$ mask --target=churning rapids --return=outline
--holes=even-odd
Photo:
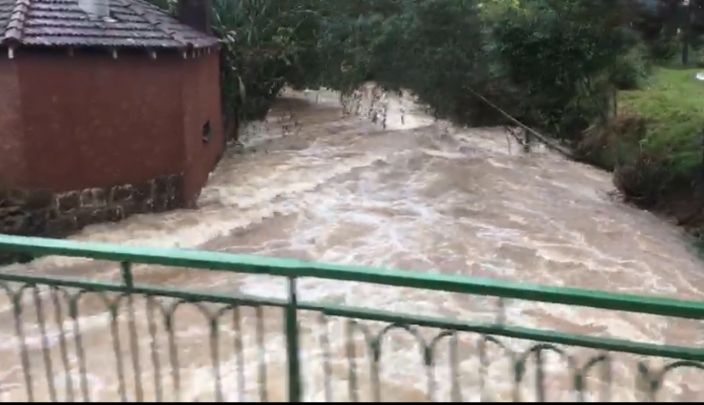
[[[227,152],[201,196],[198,209],[132,217],[121,222],[91,226],[72,239],[165,247],[181,247],[476,276],[553,285],[704,300],[704,266],[680,230],[665,220],[622,203],[616,195],[609,174],[541,149],[526,154],[502,128],[459,129],[428,117],[407,97],[385,96],[386,119],[370,120],[367,112],[382,105],[368,97],[341,106],[336,95],[323,92],[285,93],[265,121],[247,127],[242,135],[246,153]],[[577,333],[704,347],[704,326],[657,317],[507,301],[504,314],[507,323]],[[234,332],[223,324],[219,355],[225,400],[286,399],[284,342],[281,311],[267,308],[262,315],[262,335],[259,349],[255,311],[243,310],[244,392],[239,392],[237,365],[231,341]],[[298,284],[300,299],[457,318],[470,321],[495,320],[497,300],[360,284],[303,279]],[[302,319],[302,358],[306,400],[323,400],[327,375],[334,400],[348,400],[349,367],[344,322],[329,321],[330,368],[325,372],[319,341],[323,331],[316,314]],[[118,379],[109,314],[94,296],[82,300],[80,321],[87,362],[87,382],[92,399],[119,400]],[[176,315],[182,400],[213,400],[208,325],[198,310],[184,306]],[[285,297],[285,282],[274,278],[136,266],[137,282],[270,297]],[[424,400],[427,383],[421,353],[412,338],[398,331],[386,337],[380,372],[383,400]],[[462,338],[459,365],[461,399],[510,400],[512,383],[510,362],[497,349],[482,381],[473,337]],[[127,398],[135,398],[135,381],[142,381],[145,400],[156,399],[155,373],[165,400],[174,398],[166,339],[157,340],[162,371],[155,371],[143,300],[136,303],[142,376],[134,379],[126,328],[121,328]],[[0,339],[0,389],[3,400],[26,398],[10,301],[2,301]],[[117,280],[120,270],[113,264],[61,258],[45,258],[29,264],[12,266],[7,270]],[[74,396],[80,400],[80,375],[70,320],[65,320],[69,373],[61,366],[60,337],[55,328],[45,333],[58,399],[66,398],[68,375]],[[29,309],[24,327],[32,368],[36,399],[50,399],[43,359],[41,330]],[[704,399],[704,378],[696,370],[672,373],[662,392],[667,399]],[[624,355],[613,371],[613,399],[635,400],[636,360]],[[567,366],[556,357],[547,361],[547,399],[572,399]],[[448,374],[447,347],[441,346],[437,358],[435,399],[448,400],[453,392]],[[360,399],[370,399],[367,354],[358,338],[356,370]],[[590,399],[600,392],[599,372],[588,381]],[[522,398],[533,399],[529,374]],[[49,301],[43,308],[48,315],[54,310]],[[527,343],[510,341],[519,349]],[[24,297],[31,310],[32,296]],[[568,349],[579,358],[580,349]],[[648,366],[663,364],[653,359]]]

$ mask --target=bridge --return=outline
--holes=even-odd
[[[642,400],[665,400],[664,386],[700,384],[704,373],[704,351],[700,336],[681,346],[614,336],[603,332],[575,333],[554,328],[542,329],[513,324],[506,309],[510,302],[553,304],[618,313],[659,316],[674,322],[692,322],[700,326],[704,316],[704,302],[534,285],[453,275],[314,263],[304,261],[182,249],[163,249],[0,235],[0,254],[39,260],[48,257],[75,258],[88,267],[99,262],[115,269],[114,280],[94,280],[61,272],[26,270],[32,266],[0,266],[0,286],[6,297],[7,319],[0,330],[12,344],[0,365],[9,373],[0,377],[0,398],[24,401],[91,401],[110,398],[126,401],[188,401],[207,398],[217,401],[270,400],[391,400],[400,388],[382,377],[390,371],[384,362],[387,346],[411,339],[407,355],[417,357],[419,368],[407,367],[425,400],[505,399],[547,401],[558,397],[574,400],[615,400],[623,390]],[[496,318],[482,322],[376,308],[356,307],[335,303],[300,300],[298,283],[308,278],[379,285],[385,288],[411,288],[485,299],[496,304]],[[281,279],[286,294],[282,297],[253,296],[139,282],[140,276],[154,266],[164,272],[195,271],[223,273],[229,277],[252,274]],[[507,366],[500,374],[506,378],[505,398],[492,391],[491,363],[502,358]],[[201,315],[203,339],[177,316],[187,307]],[[205,353],[197,371],[183,362],[198,348]],[[334,320],[340,321],[337,342],[327,325]],[[264,333],[280,327],[280,339],[265,340]],[[108,373],[114,377],[98,385],[97,375]],[[704,387],[699,386],[692,395],[704,400]],[[627,376],[627,385],[613,383],[617,376]],[[636,359],[632,363],[621,362],[620,357]],[[106,322],[92,321],[104,313]]]

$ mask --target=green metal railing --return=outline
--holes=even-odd
[[[344,319],[346,364],[345,393],[350,401],[359,400],[361,383],[355,336],[362,336],[369,354],[369,399],[378,401],[387,395],[380,377],[383,339],[396,330],[407,332],[420,346],[421,361],[426,371],[417,377],[426,380],[425,396],[435,401],[438,382],[446,383],[451,400],[464,400],[459,348],[464,333],[479,337],[476,353],[478,357],[479,399],[484,399],[490,346],[502,349],[511,363],[512,400],[522,400],[521,393],[526,389],[529,360],[534,360],[534,383],[530,388],[536,400],[548,400],[546,356],[556,354],[568,364],[569,391],[575,400],[585,401],[594,369],[600,367],[600,400],[612,399],[613,354],[665,359],[657,370],[640,360],[634,371],[637,381],[632,390],[640,389],[647,399],[656,400],[666,380],[675,370],[690,369],[699,373],[693,384],[704,381],[704,350],[694,337],[689,347],[669,345],[508,325],[501,316],[497,322],[477,323],[364,308],[298,301],[296,281],[303,278],[368,283],[397,288],[401,287],[474,296],[495,297],[502,306],[509,300],[583,307],[688,320],[695,323],[704,321],[704,301],[688,301],[533,285],[467,277],[348,266],[190,250],[144,248],[0,235],[0,257],[3,253],[33,257],[60,256],[112,262],[120,269],[120,281],[111,282],[53,275],[51,271],[18,271],[16,266],[0,267],[0,287],[6,292],[10,309],[7,322],[0,321],[0,333],[15,334],[22,378],[8,386],[0,376],[0,398],[13,398],[20,386],[26,397],[19,400],[36,401],[41,390],[49,400],[96,400],[88,358],[97,355],[86,348],[84,318],[101,314],[96,302],[103,304],[109,316],[105,337],[110,337],[116,371],[116,394],[120,400],[147,400],[146,390],[155,401],[165,400],[167,392],[176,401],[195,399],[184,395],[183,356],[178,349],[176,310],[189,304],[207,318],[211,378],[207,378],[215,400],[249,400],[246,395],[244,339],[256,340],[258,396],[263,402],[269,399],[270,376],[273,350],[264,337],[270,318],[263,312],[270,307],[281,311],[287,399],[295,402],[307,398],[301,343],[302,313],[315,313],[319,323],[309,327],[318,330],[324,399],[328,401],[340,396],[330,381],[340,357],[332,354],[328,323],[331,318]],[[277,299],[199,291],[134,282],[139,273],[133,266],[144,265],[272,276],[287,280],[287,298]],[[436,379],[437,347],[447,340],[449,380]],[[519,352],[501,339],[534,342]],[[232,359],[222,360],[224,339],[231,336]],[[253,328],[244,327],[244,309],[253,309]],[[564,346],[591,351],[584,358],[571,355]],[[704,385],[695,389],[694,397],[704,400]],[[136,310],[137,302],[145,303],[143,316]],[[235,398],[224,393],[237,387]],[[160,344],[165,340],[167,349],[163,357]],[[46,380],[46,389],[39,387],[41,379]],[[420,329],[433,331],[433,336],[422,333]],[[381,325],[375,330],[365,322]],[[29,329],[39,338],[30,339]]]

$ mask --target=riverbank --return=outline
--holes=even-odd
[[[580,159],[605,169],[613,171],[615,184],[624,195],[628,202],[673,219],[695,236],[701,238],[704,231],[704,193],[702,181],[702,169],[704,129],[704,106],[701,102],[701,94],[704,89],[704,82],[696,79],[698,69],[680,69],[657,67],[640,89],[619,92],[617,116],[604,127],[587,135],[577,148]]]

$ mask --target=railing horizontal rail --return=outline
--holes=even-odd
[[[689,301],[658,297],[649,297],[570,288],[554,287],[442,274],[371,268],[367,267],[314,263],[298,260],[180,249],[166,249],[124,246],[100,243],[87,243],[63,240],[0,235],[0,251],[29,254],[34,257],[49,255],[56,255],[116,261],[245,273],[264,274],[289,278],[308,277],[331,280],[360,282],[402,287],[518,299],[532,301],[667,316],[690,319],[704,319],[704,301]]]
[[[571,334],[553,331],[494,324],[470,323],[451,319],[407,314],[361,308],[313,303],[300,302],[296,305],[299,310],[319,312],[328,316],[384,322],[395,324],[412,324],[417,326],[482,334],[595,349],[666,358],[696,361],[704,361],[704,349],[644,343],[612,338]],[[22,283],[30,285],[51,285],[55,287],[74,288],[90,291],[101,291],[178,299],[196,302],[204,301],[226,305],[265,306],[285,308],[289,303],[285,300],[262,298],[238,294],[230,295],[145,285],[136,285],[129,287],[116,283],[73,280],[65,278],[60,279],[4,273],[0,275],[2,281]]]

